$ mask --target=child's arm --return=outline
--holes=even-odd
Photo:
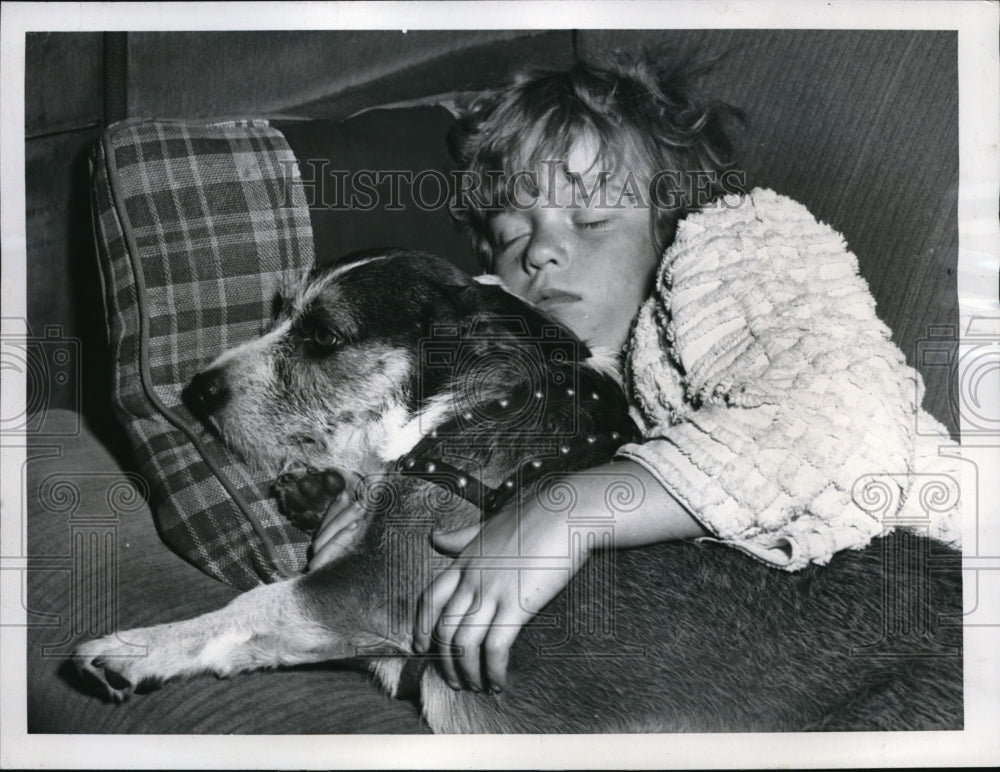
[[[517,507],[506,507],[481,528],[477,526],[435,537],[435,545],[441,551],[459,554],[452,565],[436,577],[423,594],[415,628],[414,647],[419,653],[430,649],[432,638],[445,658],[441,662],[443,673],[452,688],[499,689],[504,686],[509,649],[524,624],[566,586],[587,555],[574,560],[570,552],[570,513],[547,509],[535,498]],[[625,460],[560,478],[574,489],[577,501],[572,510],[573,529],[581,528],[577,521],[592,519],[614,524],[615,548],[633,547],[663,541],[703,536],[707,533],[641,465]],[[605,502],[609,487],[624,481],[636,484],[638,497],[625,512],[611,512]],[[476,558],[491,557],[495,567],[500,557],[511,558],[509,567],[475,568]]]

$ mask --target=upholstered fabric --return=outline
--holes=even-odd
[[[469,239],[452,225],[448,211],[447,170],[450,162],[445,137],[455,118],[444,106],[428,105],[415,107],[371,110],[344,121],[276,121],[272,124],[282,132],[299,162],[312,225],[317,264],[331,264],[351,252],[379,247],[401,247],[435,253],[471,273],[478,268]]]
[[[722,57],[700,83],[703,94],[744,108],[749,123],[736,133],[740,166],[747,176],[747,188],[766,187],[804,204],[815,216],[844,235],[877,302],[877,311],[910,364],[919,368],[927,387],[924,406],[958,438],[958,415],[951,391],[951,366],[941,356],[925,357],[920,354],[928,344],[939,350],[956,349],[958,328],[957,274],[958,246],[958,63],[957,32],[928,30],[581,30],[577,35],[577,54],[585,59],[598,58],[613,49],[649,47],[665,57],[693,51],[705,58]]]
[[[79,415],[58,410],[49,415],[50,426],[65,433],[57,451],[49,439],[34,440],[28,451],[26,500],[29,515],[27,541],[30,571],[25,572],[29,615],[27,659],[28,731],[32,733],[239,733],[252,734],[427,733],[414,704],[388,698],[367,674],[342,664],[254,673],[227,680],[204,677],[170,684],[154,692],[137,695],[121,706],[103,701],[77,675],[66,658],[76,644],[96,635],[191,617],[220,608],[237,595],[237,590],[209,577],[168,550],[157,535],[147,497],[150,490],[140,475],[122,469],[84,423],[81,429]]]
[[[294,177],[295,159],[280,133],[264,124],[208,126],[175,122],[140,121],[122,124],[106,132],[95,162],[95,207],[114,373],[113,403],[133,445],[137,463],[150,484],[154,512],[164,541],[210,575],[244,589],[300,571],[310,539],[280,514],[269,492],[272,481],[253,475],[200,427],[180,405],[180,391],[193,375],[224,350],[260,335],[271,316],[274,296],[313,263],[311,228],[301,186]]]

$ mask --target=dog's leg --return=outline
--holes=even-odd
[[[255,588],[239,596],[224,608],[187,621],[125,631],[81,644],[74,655],[79,668],[102,683],[113,700],[123,701],[140,685],[157,685],[171,679],[208,672],[222,677],[244,671],[283,665],[292,665],[351,656],[352,650],[348,643],[315,620],[302,602],[298,587],[299,579]],[[145,652],[137,654],[136,645],[145,647]]]

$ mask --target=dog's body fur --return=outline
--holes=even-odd
[[[478,521],[480,509],[431,482],[394,471],[390,463],[420,443],[421,452],[460,467],[495,489],[532,457],[556,474],[608,461],[608,452],[585,438],[632,431],[624,397],[609,373],[586,362],[586,347],[550,330],[550,321],[497,287],[483,286],[423,254],[387,253],[316,274],[286,303],[271,333],[218,360],[198,384],[202,408],[227,442],[276,476],[292,466],[347,468],[367,476],[368,518],[352,553],[300,578],[246,592],[225,608],[194,620],[120,633],[122,639],[149,647],[146,658],[121,657],[117,636],[86,643],[76,653],[82,669],[101,680],[113,698],[123,699],[140,684],[206,672],[224,676],[251,669],[338,659],[357,659],[372,669],[390,693],[397,693],[413,661],[412,633],[417,603],[436,557],[429,544],[430,528],[452,529]],[[522,630],[512,649],[507,688],[498,695],[450,690],[433,665],[418,670],[423,716],[436,732],[726,731],[952,729],[962,725],[961,630],[942,626],[941,616],[961,614],[961,574],[955,552],[914,534],[893,534],[860,551],[839,553],[828,566],[787,575],[716,543],[670,543],[632,550],[597,549],[563,593]],[[901,637],[891,620],[909,610],[928,624]],[[427,340],[452,353],[439,368],[418,352]],[[566,507],[568,494],[542,480],[530,487]],[[580,453],[560,450],[583,437]],[[432,429],[459,428],[434,438]]]

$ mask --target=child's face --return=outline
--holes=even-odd
[[[539,190],[536,199],[521,190],[517,203],[491,219],[490,232],[494,255],[493,270],[513,292],[532,302],[569,327],[588,344],[618,350],[625,344],[633,318],[651,291],[659,257],[652,236],[650,209],[620,192],[626,176],[618,173],[609,177],[605,204],[597,194],[586,207],[578,187],[574,205],[572,185],[561,166],[552,186],[548,167],[538,169]],[[600,164],[592,164],[596,154],[596,143],[581,140],[573,144],[564,171],[580,172],[587,191],[591,191],[599,178]]]

